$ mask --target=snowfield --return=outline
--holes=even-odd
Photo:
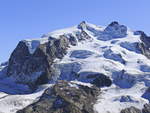
[[[92,24],[86,23],[86,25],[82,24],[81,26],[86,33],[91,37],[91,39],[79,42],[78,42],[76,46],[70,46],[67,53],[62,60],[56,59],[53,65],[56,70],[54,80],[60,79],[63,80],[68,80],[80,83],[79,81],[85,82],[86,85],[90,86],[86,77],[85,72],[90,73],[90,72],[101,73],[110,77],[113,83],[110,87],[102,87],[102,93],[100,94],[96,103],[93,109],[99,113],[120,113],[121,110],[128,107],[133,106],[140,108],[146,103],[149,103],[148,99],[144,98],[143,99],[143,95],[147,89],[150,85],[150,61],[146,56],[142,55],[137,45],[141,42],[140,35],[135,35],[133,31],[128,28],[127,29],[123,26],[119,26],[125,31],[127,30],[127,34],[120,34],[123,32],[114,30],[114,28],[104,29],[107,27],[100,27]],[[0,113],[15,113],[19,109],[21,109],[30,104],[36,101],[47,87],[51,86],[52,81],[47,85],[40,88],[40,90],[32,94],[20,94],[16,90],[16,88],[9,87],[8,79],[6,80],[5,78],[0,80],[0,109]],[[71,33],[74,37],[80,30],[77,26],[73,27],[56,31],[44,35],[41,39],[25,40],[28,46],[31,53],[33,54],[39,44],[48,42],[48,37],[50,36],[56,38],[60,35],[66,35]],[[25,86],[17,86],[21,88],[23,87],[25,92],[28,90]],[[76,80],[76,74],[80,74],[79,80]],[[16,94],[11,94],[9,90],[16,91]],[[69,84],[73,87],[77,87],[71,84]],[[4,92],[6,88],[8,91]],[[19,88],[18,90],[22,92]]]

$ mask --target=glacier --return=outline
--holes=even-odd
[[[5,66],[0,66],[0,78],[2,78],[0,81],[0,108],[5,108],[0,110],[0,112],[5,113],[14,113],[18,110],[21,109],[34,102],[41,96],[45,89],[49,87],[53,84],[58,80],[65,80],[72,81],[77,83],[86,84],[90,84],[89,82],[93,79],[87,79],[87,74],[94,73],[99,73],[105,75],[111,79],[112,85],[108,87],[106,86],[101,87],[102,93],[98,97],[96,104],[94,106],[94,110],[100,113],[120,113],[121,110],[132,106],[142,109],[143,105],[150,102],[149,93],[145,93],[150,86],[150,59],[143,54],[140,49],[139,44],[142,43],[141,34],[137,32],[131,30],[125,26],[121,25],[117,22],[113,22],[106,27],[102,27],[85,22],[78,25],[73,27],[55,31],[45,34],[41,38],[35,39],[31,39],[23,40],[26,44],[29,50],[30,54],[34,54],[39,45],[46,43],[50,40],[49,36],[57,39],[60,38],[60,35],[64,35],[67,37],[71,36],[75,37],[76,43],[78,44],[72,45],[68,48],[67,53],[62,59],[55,59],[53,65],[52,65],[55,70],[53,73],[53,77],[48,84],[42,85],[34,92],[31,93],[29,88],[25,85],[15,83],[14,77],[6,77],[4,70]],[[79,41],[80,37],[85,37],[85,34],[80,34],[83,30],[88,36],[86,39]],[[38,74],[34,72],[33,79],[35,79]],[[23,90],[26,94],[20,94]],[[69,84],[73,87],[77,87],[77,86]],[[16,92],[13,95],[12,92]]]

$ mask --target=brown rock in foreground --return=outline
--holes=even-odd
[[[37,102],[33,104],[28,106],[22,110],[21,110],[16,113],[94,113],[93,106],[93,105],[96,101],[96,99],[100,92],[100,89],[95,86],[88,86],[82,85],[72,82],[63,81],[59,81],[58,83],[51,88],[47,89],[41,97]]]
[[[150,104],[145,104],[142,110],[139,109],[134,107],[127,108],[121,111],[121,113],[150,113]]]

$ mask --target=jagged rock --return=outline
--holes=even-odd
[[[105,75],[101,74],[97,74],[96,76],[95,74],[95,77],[93,81],[91,83],[97,86],[98,87],[108,86],[107,87],[111,86],[112,82],[109,77],[108,77]],[[88,75],[88,77],[89,77],[89,76]]]
[[[142,113],[150,113],[150,104],[145,104],[143,110],[142,108]]]
[[[77,39],[71,34],[69,34],[69,41],[71,45],[76,46],[77,44]]]
[[[60,38],[59,39],[55,39],[51,37],[49,39],[46,43],[38,45],[35,50],[34,53],[30,53],[29,48],[26,43],[25,41],[21,41],[13,52],[9,60],[8,68],[7,71],[7,75],[9,76],[13,76],[16,80],[17,82],[30,85],[37,85],[45,83],[50,79],[51,79],[51,73],[53,70],[51,67],[52,64],[55,58],[59,58],[61,59],[66,53],[69,43],[68,39],[64,36],[60,36]]]
[[[121,113],[142,113],[141,110],[138,109],[132,106],[133,107],[127,108],[121,111]]]
[[[142,110],[139,109],[132,106],[133,107],[127,108],[121,111],[121,113],[150,113],[150,104],[145,104]]]
[[[113,38],[118,38],[125,37],[127,34],[127,27],[123,25],[121,25],[117,22],[115,21],[111,23],[105,28],[104,32],[111,35]]]
[[[79,41],[85,40],[88,39],[92,39],[85,31],[81,31],[81,33],[77,34],[77,37]]]
[[[150,103],[150,86],[142,96],[144,98],[148,100],[149,100]]]
[[[100,73],[88,72],[83,72],[79,74],[79,80],[83,81],[84,82],[90,83],[96,85],[98,87],[102,87],[107,86],[107,87],[111,86],[112,82],[110,78],[109,77],[105,75]]]
[[[139,32],[141,33],[141,37],[140,38],[142,42],[139,44],[139,47],[143,55],[144,55],[148,58],[150,59],[150,48],[149,50],[150,46],[150,37],[149,37],[143,32]]]
[[[81,29],[82,31],[87,28],[86,22],[84,21],[83,21],[78,25],[78,29]]]
[[[74,82],[60,81],[59,82],[55,84],[52,88],[47,89],[41,97],[37,102],[33,104],[28,106],[22,110],[21,110],[16,113],[94,113],[93,106],[100,91],[100,89],[94,86],[87,86],[81,85],[77,83]]]

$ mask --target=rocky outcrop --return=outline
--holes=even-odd
[[[131,108],[127,108],[121,111],[121,113],[142,113],[141,110],[134,107],[129,107]]]
[[[29,48],[26,41],[21,41],[11,55],[8,66],[7,73],[8,76],[13,76],[16,80],[16,81],[24,84],[33,85],[37,85],[45,83],[50,79],[51,79],[51,73],[53,70],[53,68],[51,66],[55,58],[57,58],[61,59],[66,53],[69,43],[68,39],[64,36],[60,36],[60,37],[61,38],[57,39],[50,37],[46,43],[38,45],[35,51],[31,54],[29,50]]]
[[[115,21],[111,23],[105,28],[104,32],[111,35],[113,38],[118,38],[125,37],[127,34],[127,27],[123,25],[121,25],[117,22]]]
[[[76,79],[83,82],[85,82],[90,83],[98,87],[104,87],[104,86],[108,87],[112,85],[112,83],[111,79],[107,76],[103,74],[95,72],[83,72],[78,75],[79,79]]]
[[[23,84],[27,84],[30,86],[35,86],[46,83],[47,82],[52,78],[52,74],[54,70],[52,67],[52,65],[54,61],[56,58],[61,59],[62,59],[65,54],[67,53],[67,47],[68,49],[69,45],[76,46],[79,40],[80,41],[86,40],[91,38],[86,31],[85,33],[86,26],[87,26],[85,22],[83,22],[78,26],[80,26],[80,30],[76,33],[70,33],[62,35],[56,38],[49,36],[49,38],[45,38],[45,36],[44,36],[40,39],[27,40],[21,41],[19,43],[11,55],[11,56],[8,63],[7,75],[9,76],[13,76],[16,80],[18,82]]]
[[[147,56],[146,57],[150,59],[150,48],[149,50],[150,46],[150,37],[147,36],[144,32],[140,31],[136,31],[135,34],[140,34],[141,35],[140,40],[141,38],[141,44],[140,42],[139,47],[143,55]]]
[[[89,40],[90,39],[93,39],[83,30],[82,29],[81,33],[77,34],[78,41],[88,40],[87,39]]]
[[[69,34],[68,37],[69,37],[69,41],[71,45],[76,46],[77,45],[77,41],[76,37],[71,34]]]
[[[149,100],[150,103],[150,87],[149,87],[142,96],[144,98],[148,100]]]
[[[22,110],[21,110],[16,113],[94,113],[93,106],[93,105],[95,102],[98,95],[99,95],[100,89],[94,86],[90,86],[82,85],[78,83],[72,82],[62,81],[57,82],[52,88],[47,89],[41,97],[37,102],[33,104],[28,106]]]
[[[145,104],[143,109],[142,110],[143,113],[150,113],[150,104]]]
[[[121,113],[150,113],[150,104],[145,104],[142,110],[139,109],[134,107],[127,108],[121,111]]]

